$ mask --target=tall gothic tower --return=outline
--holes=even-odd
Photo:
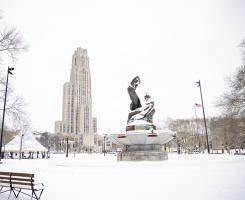
[[[63,100],[62,121],[55,121],[55,133],[72,134],[83,134],[83,145],[88,146],[94,146],[94,132],[96,124],[96,119],[92,117],[92,108],[91,85],[91,81],[89,63],[89,58],[87,54],[87,49],[77,48],[74,53],[72,57],[72,66],[70,76],[70,82],[66,82],[63,87]]]

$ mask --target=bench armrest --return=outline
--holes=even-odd
[[[36,183],[33,185],[40,185],[40,184],[44,186],[44,184],[42,183]]]
[[[35,189],[39,189],[37,190],[41,189],[44,189],[44,184],[42,183],[38,183],[33,185]]]

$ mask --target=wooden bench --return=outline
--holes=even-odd
[[[9,199],[12,192],[17,199],[20,193],[21,193],[31,197],[32,200],[33,198],[39,200],[43,192],[44,188],[42,183],[36,184],[34,182],[34,174],[25,173],[5,172],[0,172],[0,194],[6,192],[10,191],[8,198]],[[27,191],[31,191],[31,194],[25,193]]]

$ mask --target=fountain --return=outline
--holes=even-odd
[[[136,89],[140,83],[140,77],[136,76],[129,85],[127,89],[131,100],[130,109],[131,110],[128,116],[127,124],[126,128],[126,132],[118,134],[111,134],[108,136],[111,141],[116,144],[122,147],[122,151],[118,153],[117,157],[118,161],[154,161],[167,160],[168,158],[167,152],[162,148],[164,143],[165,144],[170,141],[173,137],[174,133],[170,130],[162,130],[156,129],[156,127],[153,123],[153,116],[155,112],[154,103],[152,100],[150,95],[146,94],[144,98],[145,98],[145,105],[142,107],[141,102],[136,92]]]

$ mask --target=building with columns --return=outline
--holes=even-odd
[[[63,94],[62,117],[62,121],[55,121],[55,134],[74,135],[81,135],[82,141],[83,146],[90,147],[94,147],[94,136],[97,131],[97,119],[92,117],[92,107],[91,84],[91,80],[89,64],[89,58],[86,50],[79,47],[75,51],[72,57],[72,66],[70,74],[70,81],[63,84]]]

